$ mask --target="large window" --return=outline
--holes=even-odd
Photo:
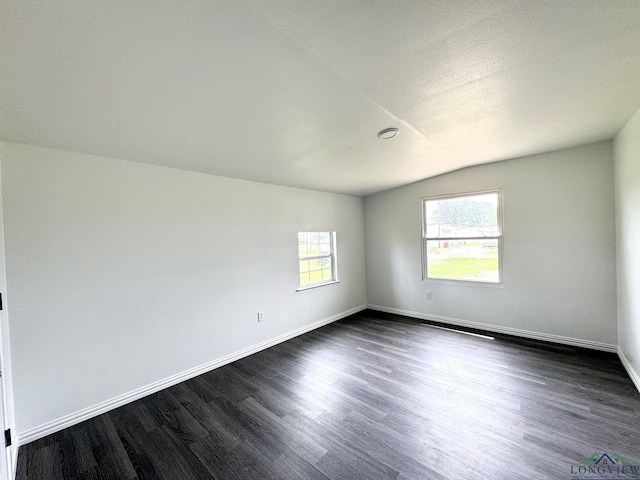
[[[336,266],[335,243],[335,232],[298,232],[298,239],[300,288],[307,288],[337,281]]]
[[[423,278],[498,284],[502,282],[501,275],[502,230],[501,225],[501,190],[488,191],[438,197],[422,198],[423,242]]]

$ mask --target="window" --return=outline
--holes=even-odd
[[[422,198],[423,248],[423,278],[497,284],[501,283],[502,228],[501,223],[501,190],[494,190],[464,194],[426,198]]]
[[[298,232],[298,239],[299,266],[300,288],[306,288],[331,283],[337,281],[336,268],[335,241],[335,232]]]

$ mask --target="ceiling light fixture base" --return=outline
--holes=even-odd
[[[392,127],[391,128],[387,128],[382,130],[377,134],[378,138],[385,140],[393,138],[398,134],[399,130],[398,128]]]

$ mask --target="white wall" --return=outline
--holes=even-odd
[[[538,333],[535,337],[561,341],[579,339],[573,343],[614,350],[617,343],[613,170],[611,141],[539,155],[468,168],[365,198],[365,226],[368,303],[394,311],[400,310],[427,318],[438,316],[460,323],[477,322],[501,332],[513,329]],[[504,211],[504,288],[454,284],[430,280],[422,281],[420,197],[487,189],[502,186]],[[432,291],[432,300],[426,300],[425,291]]]
[[[249,182],[118,160],[2,142],[1,151],[9,312],[13,364],[16,425],[19,435],[144,386],[365,304],[363,201],[359,198]],[[297,293],[297,231],[333,230],[337,231],[340,283]],[[265,322],[257,324],[257,311],[265,311]]]
[[[640,161],[640,109],[615,138],[614,143],[615,163],[616,221],[618,290],[618,326],[619,344],[623,360],[638,389],[640,390],[640,325]]]

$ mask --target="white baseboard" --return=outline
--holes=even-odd
[[[635,370],[630,361],[628,360],[623,351],[619,346],[617,352],[620,359],[624,367],[635,386],[639,393],[640,391],[640,376]]]
[[[15,436],[18,447],[81,422],[156,392],[220,367],[273,346],[366,309],[366,305],[361,305],[348,310],[270,339],[263,342],[188,370],[89,407],[39,426],[20,432]]]
[[[609,352],[618,352],[618,347],[615,345],[587,340],[530,331],[465,320],[428,314],[395,308],[368,304],[367,308],[388,313],[392,313],[414,318],[433,321],[448,324],[473,328],[498,333],[562,344]]]

